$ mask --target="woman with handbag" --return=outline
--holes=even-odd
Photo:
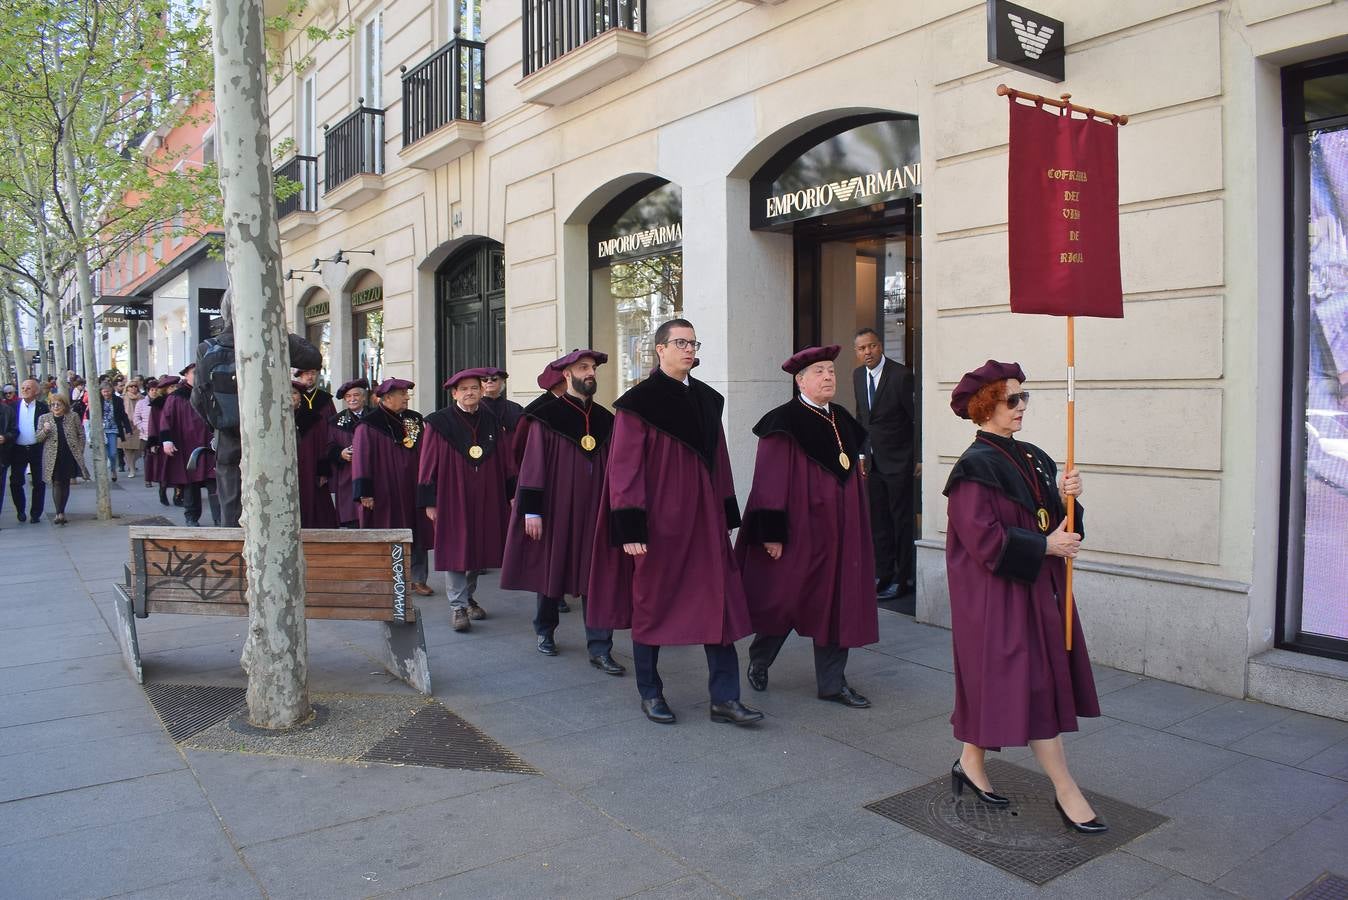
[[[141,397],[140,385],[136,380],[127,383],[124,389],[122,400],[125,414],[129,423],[129,429],[117,443],[124,456],[128,478],[135,478],[137,474],[137,464],[143,451],[145,434],[137,419]],[[146,415],[148,415],[148,404],[146,404]]]
[[[50,402],[49,412],[39,418],[36,431],[37,440],[43,444],[43,470],[45,479],[50,486],[56,511],[53,524],[64,525],[68,522],[65,512],[72,480],[81,477],[88,479],[89,475],[84,465],[85,439],[83,428],[78,416],[71,411],[71,403],[65,395],[55,395]]]

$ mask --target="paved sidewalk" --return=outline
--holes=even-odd
[[[706,718],[705,666],[700,648],[681,648],[661,656],[668,697],[681,721],[674,727],[655,726],[642,717],[632,677],[608,678],[587,665],[578,611],[562,617],[558,659],[537,654],[531,633],[532,597],[498,591],[490,578],[478,597],[491,616],[467,634],[452,633],[443,596],[422,603],[437,698],[540,769],[542,776],[341,763],[185,749],[173,744],[124,666],[110,629],[112,588],[128,555],[125,522],[162,514],[179,522],[138,480],[123,480],[113,492],[120,523],[94,522],[92,487],[74,488],[69,527],[18,524],[7,496],[0,533],[0,862],[0,895],[17,898],[121,896],[179,898],[510,897],[1146,897],[1151,898],[1288,897],[1327,870],[1348,873],[1348,724],[1102,669],[1096,670],[1105,715],[1069,737],[1069,756],[1082,786],[1167,815],[1169,823],[1039,889],[864,809],[863,805],[946,774],[958,752],[948,722],[953,691],[949,633],[882,611],[880,644],[853,654],[848,677],[876,706],[859,712],[814,700],[811,654],[805,641],[789,642],[773,671],[769,692],[744,698],[770,715],[757,730],[712,725]],[[239,685],[244,620],[157,615],[138,624],[148,680]],[[381,637],[372,623],[310,622],[312,690],[398,693],[407,687],[378,672],[368,653]],[[1027,751],[1015,749],[1002,758],[1026,765]],[[617,655],[631,663],[624,633]]]

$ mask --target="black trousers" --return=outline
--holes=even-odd
[[[191,525],[198,525],[202,512],[202,487],[206,489],[211,510],[213,523],[219,524],[221,519],[221,512],[215,481],[200,481],[182,487],[184,502],[184,513],[185,521]]]
[[[548,597],[540,593],[537,596],[536,614],[533,623],[535,633],[540,636],[552,634],[560,622],[559,604],[561,597]],[[586,625],[585,630],[588,654],[592,658],[611,654],[613,643],[613,629],[595,629]],[[585,598],[581,597],[582,621],[584,621]]]
[[[815,643],[813,648],[818,696],[829,697],[839,693],[846,683],[845,669],[849,653],[848,648]],[[789,635],[756,635],[749,649],[750,666],[769,669]]]
[[[911,470],[900,473],[881,473],[873,471],[867,476],[876,567],[875,572],[878,585],[897,584],[902,594],[911,589],[915,581],[913,534],[914,504],[914,474]]]
[[[704,648],[708,667],[708,686],[710,698],[713,703],[722,703],[740,699],[740,689],[737,651],[734,644],[720,645],[706,644]],[[633,640],[633,650],[635,674],[640,696],[647,701],[663,695],[663,682],[658,673],[658,661],[660,646],[643,644]]]
[[[241,438],[238,431],[230,429],[221,429],[216,432],[216,482],[221,510],[221,525],[225,527],[237,527],[241,514]]]
[[[46,484],[44,479],[42,443],[28,445],[15,445],[11,448],[10,469],[9,477],[11,495],[17,514],[23,514],[27,507],[29,519],[36,520],[41,516],[45,507]],[[32,491],[31,507],[27,506],[27,498],[24,485],[25,470],[30,470]]]

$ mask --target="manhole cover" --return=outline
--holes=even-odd
[[[1043,775],[999,761],[989,761],[987,768],[997,792],[1011,799],[1010,807],[997,809],[978,802],[967,790],[959,801],[953,797],[948,776],[906,792],[869,804],[866,808],[1033,883],[1041,885],[1090,860],[1123,845],[1166,821],[1165,817],[1095,793],[1086,792],[1098,816],[1111,827],[1107,834],[1096,836],[1081,835],[1069,830],[1055,809],[1052,783]]]
[[[393,763],[484,771],[540,774],[504,746],[498,743],[459,716],[437,703],[432,703],[416,711],[408,720],[359,758],[363,761]]]
[[[227,719],[245,705],[245,693],[244,688],[186,684],[150,683],[143,688],[171,737],[179,743],[214,725]]]
[[[1334,873],[1326,872],[1314,881],[1296,893],[1290,900],[1348,900],[1348,878]]]
[[[171,526],[175,524],[172,520],[161,516],[152,516],[154,517],[142,518],[128,522],[127,524],[133,526]]]

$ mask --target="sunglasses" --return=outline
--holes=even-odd
[[[1031,391],[1023,391],[1018,393],[1008,394],[1005,399],[1008,408],[1013,409],[1017,408],[1023,401],[1028,408],[1031,396]]]

